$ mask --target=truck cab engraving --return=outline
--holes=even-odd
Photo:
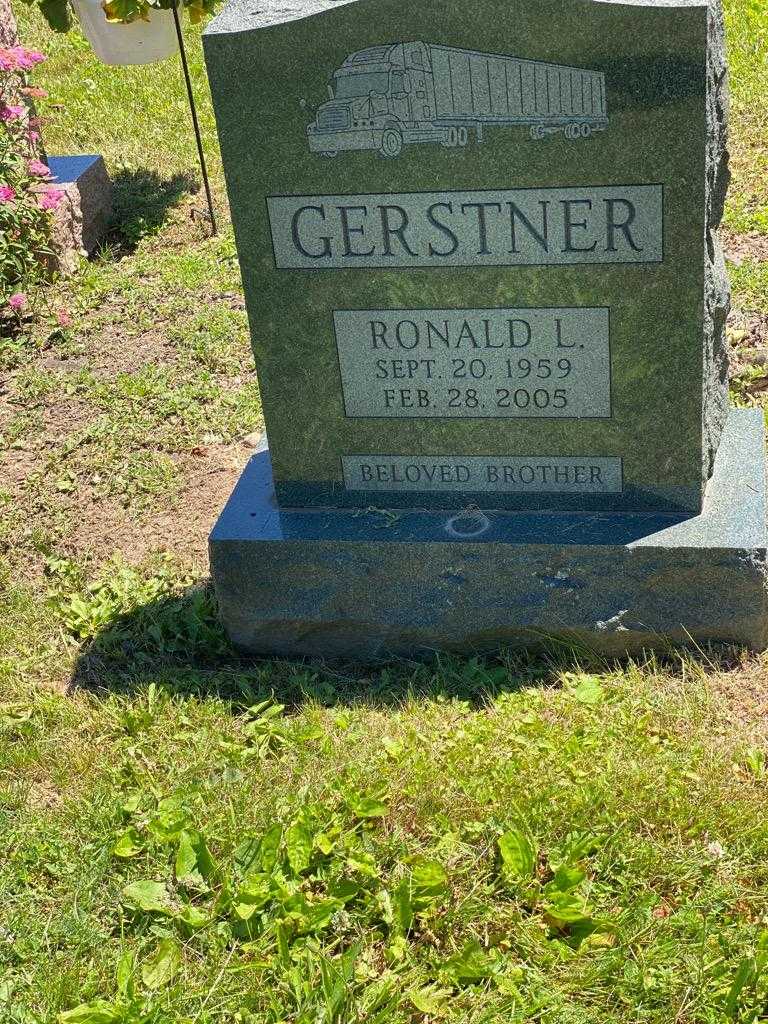
[[[350,54],[332,76],[328,101],[318,108],[314,122],[306,128],[310,151],[331,157],[343,150],[374,149],[391,158],[399,156],[405,144],[432,142],[451,148],[466,146],[472,131],[480,143],[486,126],[527,126],[533,140],[562,131],[570,141],[584,139],[608,126],[604,73],[501,55],[414,41],[379,45]]]

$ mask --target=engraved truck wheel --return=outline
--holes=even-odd
[[[592,133],[592,127],[588,124],[585,123],[580,125],[580,133],[581,137],[586,139],[590,137]]]
[[[467,128],[463,126],[458,128],[457,137],[458,145],[462,147],[466,146],[468,137]]]
[[[380,151],[385,157],[392,158],[398,157],[402,149],[402,137],[399,131],[390,127],[383,132]]]
[[[565,126],[564,132],[566,139],[572,141],[579,137],[580,132],[579,125],[572,123],[570,123]]]

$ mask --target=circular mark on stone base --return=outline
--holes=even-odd
[[[450,518],[445,525],[445,531],[450,535],[459,539],[473,538],[482,535],[490,526],[490,519],[480,510],[469,509],[465,510]]]

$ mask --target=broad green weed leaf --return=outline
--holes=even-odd
[[[398,884],[392,894],[393,923],[402,935],[407,935],[413,923],[414,911],[411,899],[411,886],[409,877],[404,877]]]
[[[745,754],[745,763],[748,770],[756,779],[764,779],[767,773],[766,753],[758,748],[749,748]]]
[[[196,853],[197,859],[197,868],[200,874],[206,882],[211,882],[219,878],[219,869],[210,851],[204,838],[199,832],[194,831],[190,833],[193,847]]]
[[[501,858],[503,874],[508,878],[515,880],[529,880],[533,878],[535,870],[537,857],[537,851],[531,839],[521,831],[517,829],[511,829],[499,838],[498,843],[499,853]]]
[[[135,970],[135,958],[132,952],[128,950],[123,953],[118,966],[116,976],[116,981],[118,994],[125,999],[133,999],[135,992],[134,978]]]
[[[752,982],[755,974],[755,965],[753,957],[745,957],[740,962],[727,995],[724,1009],[726,1018],[730,1020],[736,1020],[741,993],[747,984]]]
[[[315,835],[313,841],[314,847],[320,851],[325,856],[330,856],[335,845],[333,840],[327,833],[321,832]]]
[[[124,803],[121,806],[121,811],[124,815],[129,817],[137,811],[141,802],[141,793],[134,793],[126,799]]]
[[[144,846],[143,842],[139,833],[135,827],[129,827],[117,840],[112,849],[112,854],[118,858],[129,859],[135,857],[143,850]]]
[[[161,940],[153,956],[143,964],[141,973],[143,982],[148,989],[155,990],[167,985],[180,968],[182,959],[181,950],[177,942],[171,938],[166,938]]]
[[[595,706],[603,702],[605,698],[605,691],[598,676],[583,674],[570,674],[568,680],[569,688],[577,702],[590,706]]]
[[[550,924],[561,928],[577,923],[591,921],[591,915],[583,900],[573,893],[556,891],[549,894],[545,911],[545,918]]]
[[[452,993],[450,989],[441,988],[435,985],[429,985],[415,990],[411,990],[408,994],[409,1000],[418,1011],[432,1017],[439,1017],[444,1015],[447,1009],[446,1002]]]
[[[561,865],[555,872],[554,876],[550,882],[544,887],[544,892],[548,894],[556,892],[561,892],[566,893],[580,885],[586,876],[584,871],[576,867],[569,865]]]
[[[239,873],[246,874],[253,870],[259,859],[260,841],[257,837],[248,837],[239,844],[235,849],[233,853],[233,859]]]
[[[249,720],[243,727],[243,731],[246,737],[253,742],[259,754],[264,755],[287,742],[287,733],[284,725],[281,721],[284,705],[278,704],[271,704],[267,700],[248,709]]]
[[[311,833],[302,824],[294,824],[287,829],[285,835],[285,845],[288,862],[294,874],[300,874],[309,868],[313,842]]]
[[[497,962],[484,951],[477,940],[469,940],[461,951],[447,960],[443,966],[445,973],[459,986],[478,982],[490,977],[496,972]]]
[[[232,910],[238,918],[245,921],[249,919],[258,911],[264,908],[271,898],[272,892],[270,876],[262,873],[254,873],[247,877],[233,898],[232,905]]]
[[[179,834],[178,846],[174,868],[176,879],[182,883],[190,879],[197,874],[197,856],[189,832],[183,831]]]
[[[128,905],[146,912],[154,912],[169,915],[174,914],[170,902],[170,898],[166,887],[164,883],[148,880],[142,880],[127,885],[122,891],[123,901]]]
[[[396,963],[405,959],[409,953],[409,945],[407,939],[404,935],[398,933],[391,937],[386,950],[386,954],[387,960],[391,963]]]
[[[361,888],[354,881],[347,879],[342,879],[334,883],[328,884],[328,896],[339,900],[345,904],[355,899],[361,892]]]
[[[388,813],[388,805],[381,799],[374,796],[359,795],[355,795],[348,800],[348,805],[354,816],[360,819],[371,819],[383,817]]]
[[[191,930],[197,930],[207,925],[211,922],[211,917],[200,909],[190,904],[186,904],[174,915],[174,919],[186,925]]]
[[[265,700],[249,707],[246,713],[253,719],[268,720],[274,718],[281,717],[286,705],[278,704],[273,704],[271,700]]]
[[[299,923],[299,934],[308,934],[320,932],[329,925],[334,914],[343,908],[344,904],[340,900],[332,899],[325,899],[312,904],[308,904]]]
[[[102,999],[98,999],[91,1002],[80,1005],[71,1010],[60,1013],[58,1019],[61,1024],[121,1024],[124,1016],[122,1009]]]
[[[359,849],[353,854],[346,858],[346,865],[349,871],[367,878],[377,878],[380,874],[380,870],[373,856],[365,851]]]
[[[215,879],[218,875],[218,869],[203,838],[199,832],[192,830],[184,830],[179,834],[177,854],[175,861],[175,874],[178,881],[182,884],[200,889],[207,889],[206,882]]]
[[[277,921],[275,928],[275,935],[279,958],[284,967],[292,962],[290,958],[289,931],[285,922]]]
[[[561,848],[562,859],[563,863],[573,864],[584,859],[600,848],[601,842],[597,836],[587,832],[574,832],[568,834]]]
[[[323,930],[329,925],[334,914],[343,908],[344,904],[340,900],[327,898],[310,903],[302,893],[296,893],[287,899],[284,904],[287,918],[294,922],[298,936],[316,933]]]
[[[182,831],[188,828],[191,823],[188,813],[177,796],[162,800],[158,805],[157,813],[149,820],[148,829],[160,842],[169,843],[174,842]]]
[[[259,857],[261,869],[266,873],[271,873],[274,869],[277,862],[282,835],[282,826],[279,824],[274,824],[262,837],[259,844]]]
[[[388,757],[393,760],[397,760],[402,756],[404,749],[402,742],[394,740],[385,736],[382,741],[383,746]]]
[[[448,877],[442,865],[435,861],[422,861],[414,866],[411,876],[411,901],[415,910],[422,910],[444,898],[448,891]]]

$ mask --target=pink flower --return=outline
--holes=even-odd
[[[27,164],[27,168],[29,173],[34,176],[47,178],[51,176],[50,168],[43,162],[38,159],[30,159]]]
[[[30,131],[27,133],[27,137],[30,143],[34,144],[38,141],[40,137],[40,133],[36,131]]]
[[[61,190],[50,188],[40,196],[39,203],[40,207],[44,210],[52,210],[56,209],[64,196],[64,192]]]
[[[10,49],[4,48],[0,48],[0,71],[14,71],[17,67],[17,61],[15,55]]]
[[[62,308],[56,311],[56,317],[58,324],[62,327],[70,327],[72,323],[71,315],[64,309]]]
[[[11,47],[11,53],[15,56],[18,68],[22,70],[30,70],[37,64],[45,60],[45,55],[37,51],[29,50],[22,46]]]
[[[0,121],[7,122],[20,119],[26,112],[26,108],[22,105],[4,105],[0,110]]]
[[[35,86],[26,86],[21,88],[21,93],[27,96],[35,98],[45,98],[48,94],[45,89]]]
[[[18,45],[10,48],[4,48],[0,47],[0,71],[10,72],[31,70],[35,65],[46,59],[42,53],[29,50],[22,46]]]
[[[27,297],[24,293],[19,292],[10,296],[8,300],[8,304],[14,311],[19,312],[27,306],[28,302]]]
[[[15,192],[13,188],[3,184],[0,188],[0,203],[6,204],[12,202],[15,197]]]

